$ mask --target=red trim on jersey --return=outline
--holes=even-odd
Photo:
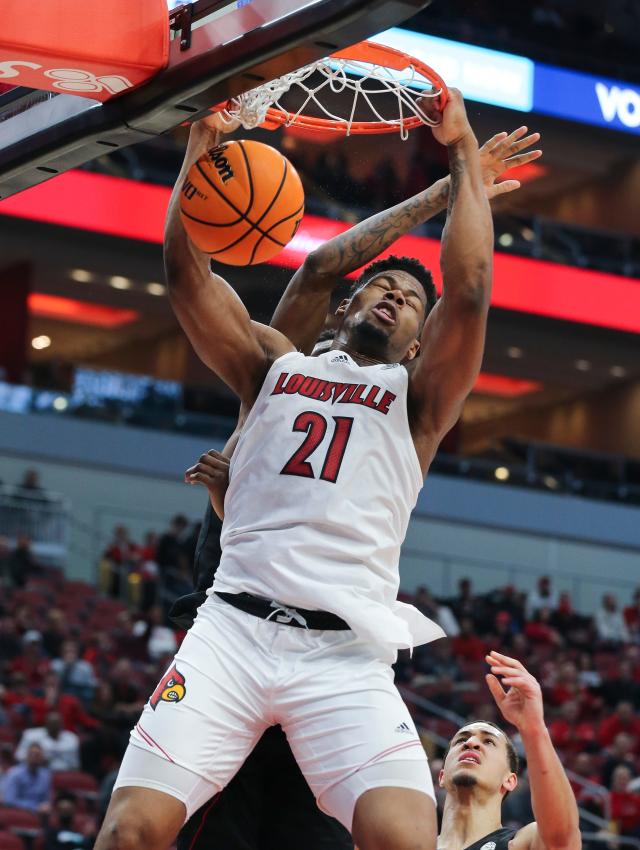
[[[417,746],[422,747],[422,743],[418,740],[413,740],[405,742],[390,747],[374,756],[362,765],[359,769],[360,770],[378,761],[387,755],[406,749]]]
[[[158,748],[163,754],[171,763],[175,763],[173,759],[169,755],[152,737],[149,733],[145,731],[139,722],[136,727],[143,738],[143,739],[153,747],[154,746]]]

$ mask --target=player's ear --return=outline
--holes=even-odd
[[[440,788],[444,788],[444,768],[440,770],[438,777],[438,783]]]
[[[341,301],[338,307],[335,312],[335,315],[342,319],[350,303],[351,299],[347,298]]]
[[[420,344],[419,340],[415,339],[410,345],[403,359],[405,361],[410,361],[414,359],[418,356],[420,349]]]
[[[503,781],[502,786],[505,794],[512,791],[517,787],[518,783],[518,779],[516,773],[509,773],[506,779]]]

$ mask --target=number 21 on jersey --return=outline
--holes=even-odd
[[[338,476],[350,436],[353,423],[353,417],[333,416],[333,430],[328,449],[324,458],[320,474],[316,475],[309,459],[323,441],[329,427],[329,421],[323,415],[312,411],[306,411],[299,414],[295,419],[292,430],[296,432],[306,432],[306,437],[301,445],[290,458],[281,470],[281,474],[312,478],[318,478],[333,483],[337,481]]]

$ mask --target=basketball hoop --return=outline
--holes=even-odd
[[[406,140],[409,131],[423,125],[436,126],[437,122],[424,109],[430,101],[439,113],[443,110],[448,94],[445,83],[437,73],[426,64],[394,48],[368,41],[364,41],[251,90],[213,109],[221,113],[224,120],[239,120],[246,130],[261,126],[270,129],[294,126],[313,131],[331,131],[341,135],[372,134],[397,132]],[[300,103],[282,103],[285,94],[288,101],[297,99]]]

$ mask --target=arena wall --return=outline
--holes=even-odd
[[[570,591],[575,606],[585,611],[595,611],[603,592],[614,592],[623,603],[640,582],[640,526],[637,509],[561,495],[433,475],[422,493],[403,550],[401,569],[403,589],[410,591],[424,583],[437,595],[454,594],[459,577],[470,576],[479,591],[513,582],[520,589],[532,588],[540,574],[553,574],[558,589]],[[92,578],[97,560],[109,539],[114,524],[127,524],[135,539],[141,539],[146,529],[163,530],[171,516],[181,511],[194,521],[201,516],[206,502],[203,490],[182,484],[183,471],[205,450],[221,446],[205,439],[45,415],[0,414],[0,480],[15,484],[28,466],[39,468],[43,485],[66,496],[71,502],[73,516],[69,561],[70,575]]]

